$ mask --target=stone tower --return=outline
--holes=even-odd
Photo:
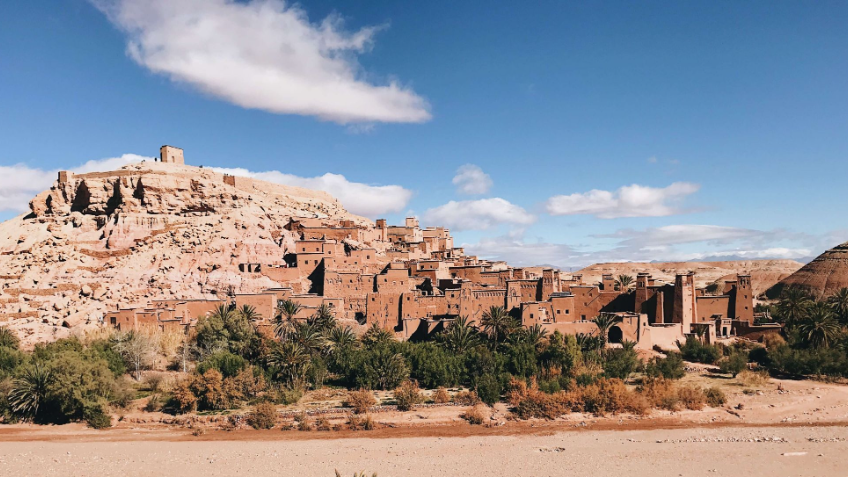
[[[737,283],[735,291],[735,297],[734,301],[735,307],[735,318],[741,320],[747,321],[752,325],[754,320],[753,311],[753,292],[751,282],[751,276],[746,274],[744,275],[741,274],[737,276]]]
[[[691,333],[691,325],[695,316],[697,316],[696,296],[695,292],[694,275],[693,271],[685,274],[677,274],[675,279],[674,296],[674,303],[672,319],[672,323],[682,323],[682,333]]]
[[[160,162],[164,163],[185,164],[184,160],[183,149],[172,146],[167,145],[163,145],[160,149]]]

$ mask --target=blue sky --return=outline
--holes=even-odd
[[[296,5],[276,1],[230,2],[223,0],[46,0],[0,3],[0,218],[10,218],[26,208],[27,198],[48,187],[56,169],[112,167],[136,158],[154,156],[164,142],[184,147],[189,164],[229,168],[275,181],[328,189],[352,211],[397,222],[414,213],[426,225],[448,225],[469,251],[523,265],[546,263],[569,268],[597,261],[810,257],[848,239],[845,184],[848,173],[848,10],[846,2],[496,2],[304,1]]]

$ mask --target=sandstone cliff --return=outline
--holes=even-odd
[[[146,162],[111,172],[71,175],[31,201],[31,213],[0,224],[0,322],[7,321],[28,342],[53,339],[69,334],[69,328],[94,326],[106,310],[142,304],[154,299],[216,297],[230,289],[244,294],[279,285],[264,275],[238,273],[239,263],[283,264],[284,254],[294,251],[294,236],[284,228],[291,218],[347,219],[365,225],[369,220],[347,213],[336,199],[325,193],[242,178],[231,178],[207,169],[188,166]]]

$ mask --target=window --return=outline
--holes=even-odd
[[[581,315],[581,320],[585,321],[586,319],[586,315]]]
[[[532,313],[530,313],[530,319],[533,319],[534,318],[534,314]]]
[[[561,310],[559,309],[557,309],[557,314],[561,314]]]
[[[566,315],[570,314],[570,310],[568,309],[566,309],[565,312]]]

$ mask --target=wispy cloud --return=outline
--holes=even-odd
[[[676,182],[664,188],[656,188],[634,184],[622,187],[616,191],[594,190],[584,193],[576,193],[568,195],[560,195],[552,197],[546,203],[547,212],[552,215],[593,215],[599,218],[608,219],[626,217],[651,217],[675,215],[685,211],[680,208],[680,204],[684,198],[698,191],[700,187],[697,183]]]
[[[223,0],[90,0],[119,28],[127,35],[129,56],[139,64],[153,72],[190,85],[208,94],[245,108],[260,109],[274,113],[306,115],[343,124],[361,122],[416,123],[431,119],[429,104],[411,89],[393,81],[382,84],[367,80],[357,61],[357,56],[370,50],[379,27],[368,27],[352,32],[346,31],[339,15],[331,15],[319,23],[311,23],[302,7],[279,0],[255,0],[244,2]]]
[[[563,268],[583,267],[594,263],[613,262],[692,261],[783,259],[805,261],[830,246],[831,238],[829,234],[822,237],[800,234],[788,240],[773,231],[767,231],[711,225],[672,225],[640,230],[621,230],[611,234],[594,236],[598,239],[613,239],[613,243],[595,242],[592,246],[527,240],[520,233],[507,236],[483,238],[476,243],[464,243],[466,251],[483,257],[505,260],[520,266],[541,265],[551,265]],[[805,242],[817,241],[819,245],[815,248],[806,247]]]
[[[324,191],[329,193],[339,200],[346,209],[352,213],[372,218],[376,218],[385,214],[399,212],[405,208],[412,197],[413,192],[398,185],[373,185],[349,181],[345,176],[339,174],[327,173],[321,176],[313,177],[302,177],[277,171],[254,172],[241,168],[211,168],[216,171],[232,175],[250,177],[274,183]]]
[[[422,220],[428,224],[445,226],[455,230],[482,230],[491,228],[501,224],[507,224],[521,226],[529,225],[536,221],[536,217],[521,207],[501,198],[484,199],[464,201],[451,201],[438,207],[429,209],[423,214]]]
[[[467,164],[460,167],[451,182],[456,186],[457,193],[468,195],[476,195],[488,193],[493,184],[491,177],[482,170],[479,166],[472,164]]]
[[[37,194],[48,189],[57,178],[59,169],[51,170],[32,168],[24,164],[16,164],[11,166],[0,166],[0,211],[24,212],[29,210],[29,201]],[[89,161],[79,166],[68,169],[74,172],[81,173],[116,170],[125,165],[145,160],[154,161],[153,157],[146,157],[133,154],[125,154],[119,157]]]

